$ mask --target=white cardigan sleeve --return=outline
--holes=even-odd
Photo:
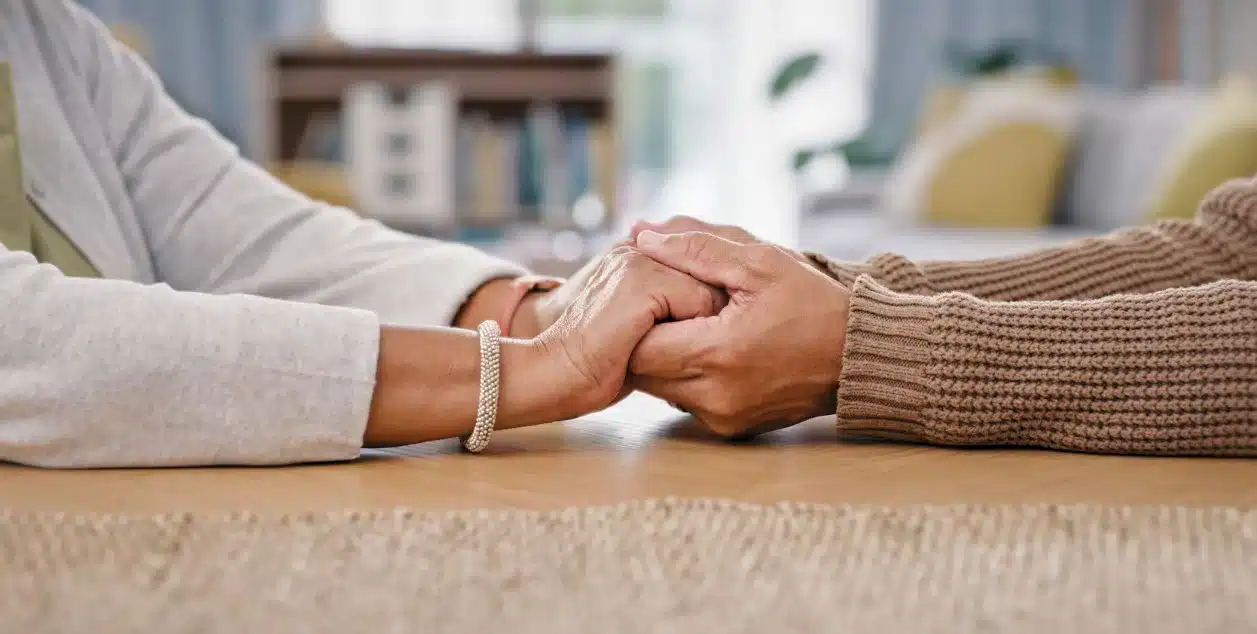
[[[53,266],[37,264],[29,254],[0,249],[0,378],[0,460],[50,467],[168,466],[227,464],[276,464],[353,459],[359,453],[374,386],[379,326],[371,312],[243,296],[222,296],[176,291],[165,285],[143,285],[127,281],[69,278]]]
[[[524,270],[468,246],[400,234],[347,210],[312,201],[238,155],[237,149],[202,121],[188,115],[166,94],[150,69],[135,55],[113,39],[88,11],[69,5],[75,41],[92,100],[144,230],[159,278],[177,289],[221,293],[244,293],[297,301],[362,308],[373,311],[386,323],[447,326],[470,293],[491,278],[519,276]]]
[[[72,53],[86,98],[91,101],[143,229],[161,284],[67,278],[53,267],[36,264],[27,253],[0,251],[0,460],[55,467],[157,466],[225,464],[275,464],[352,459],[358,455],[373,393],[381,321],[415,325],[447,325],[468,295],[485,280],[519,274],[521,269],[463,246],[404,236],[297,194],[239,156],[233,146],[171,102],[148,67],[113,40],[91,15],[68,1],[30,2],[44,29]]]

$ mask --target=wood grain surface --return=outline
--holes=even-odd
[[[841,504],[1062,503],[1232,505],[1257,505],[1257,461],[1233,459],[1115,457],[1013,449],[962,450],[900,444],[838,441],[832,420],[820,419],[740,444],[711,438],[692,421],[653,399],[636,395],[615,408],[584,419],[497,434],[484,454],[463,454],[454,440],[368,453],[355,462],[291,467],[58,471],[0,465],[0,508],[134,513],[168,511],[288,511],[412,507],[420,509],[487,508],[556,508],[671,496],[721,498],[757,502],[796,501]]]

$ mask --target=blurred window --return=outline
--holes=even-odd
[[[611,51],[621,56],[619,114],[628,168],[630,205],[650,207],[671,180],[703,186],[729,176],[722,153],[746,150],[728,142],[731,131],[757,125],[746,117],[771,116],[766,94],[772,69],[803,48],[820,48],[827,60],[811,85],[783,115],[791,119],[784,132],[794,138],[814,134],[818,143],[835,134],[849,136],[863,124],[867,105],[873,0],[538,0],[538,48],[548,52]],[[326,0],[328,29],[350,44],[509,51],[518,47],[522,33],[517,0]],[[753,92],[731,88],[747,64],[767,71],[753,107],[737,102]],[[762,24],[763,34],[747,36],[747,17],[755,14],[754,29],[760,29],[759,14],[772,16]],[[682,179],[680,171],[692,172]]]

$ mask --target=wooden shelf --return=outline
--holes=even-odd
[[[614,59],[611,55],[589,54],[491,53],[379,48],[350,48],[330,46],[279,47],[269,52],[264,65],[264,92],[268,97],[261,134],[266,141],[263,160],[271,164],[294,160],[299,142],[312,118],[338,112],[343,94],[357,82],[376,82],[402,88],[429,81],[444,80],[456,87],[462,109],[478,109],[502,117],[522,116],[530,103],[549,102],[598,120],[614,118]]]

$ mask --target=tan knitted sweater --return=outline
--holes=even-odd
[[[862,263],[837,262],[813,255],[852,290],[845,357],[838,393],[838,424],[844,434],[958,445],[1022,445],[1107,453],[1257,456],[1257,180],[1227,183],[1206,197],[1194,222],[1170,221],[1012,258],[959,262],[913,262],[889,253]]]

